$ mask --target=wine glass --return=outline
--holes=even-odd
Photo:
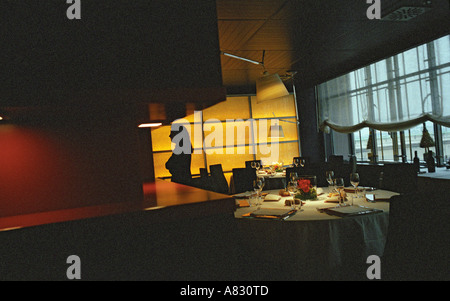
[[[302,168],[305,166],[305,160],[303,159],[299,159],[299,163]]]
[[[260,192],[262,191],[265,184],[265,178],[263,177],[258,177],[258,186],[260,190]]]
[[[263,177],[258,177],[258,184],[260,195],[260,205],[262,204],[263,200],[261,193],[265,184],[265,178]]]
[[[350,182],[353,187],[354,187],[355,191],[355,194],[357,198],[358,196],[358,188],[357,188],[359,184],[360,180],[359,175],[358,173],[351,173],[350,176]]]
[[[335,186],[334,185],[334,171],[326,171],[326,179],[329,185],[329,187]],[[333,188],[332,191],[334,190]]]
[[[289,182],[287,186],[287,189],[290,194],[294,196],[297,191],[297,181],[296,181],[298,177],[297,173],[293,172],[291,172],[290,175]]]
[[[261,166],[260,162],[253,162],[255,163],[255,167],[258,172]]]
[[[342,193],[344,189],[345,185],[344,184],[344,179],[342,178],[336,178],[335,181],[336,188],[339,194],[339,206],[344,206],[343,201],[344,201],[342,197]]]
[[[297,167],[298,167],[300,163],[299,160],[300,162],[299,158],[294,158],[293,161],[294,166]]]
[[[260,202],[260,195],[262,190],[261,177],[256,178],[258,179],[253,180],[253,188],[256,194],[256,197],[258,206],[259,208]]]
[[[257,177],[253,182],[253,188],[259,195],[264,187],[265,181],[264,177]]]
[[[298,178],[298,174],[295,172],[290,172],[289,175],[289,179],[291,183],[295,183],[296,179]]]

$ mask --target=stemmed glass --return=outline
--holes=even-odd
[[[350,176],[350,182],[353,187],[354,187],[355,191],[355,194],[357,198],[358,196],[358,188],[357,188],[359,184],[360,180],[359,175],[358,173],[351,173]]]
[[[254,170],[255,168],[255,170],[258,175],[258,172],[261,166],[260,162],[254,161],[251,162],[251,166]]]
[[[334,185],[334,172],[332,171],[326,171],[326,179],[329,185],[329,187],[333,187]],[[331,190],[334,191],[334,189]]]
[[[305,160],[303,159],[299,159],[299,163],[302,168],[305,166]]]
[[[290,172],[289,175],[289,179],[291,183],[295,183],[295,182],[298,177],[298,176],[297,172]]]
[[[294,158],[293,161],[293,165],[296,167],[298,167],[300,163],[299,161],[301,160],[298,158]]]
[[[260,192],[262,191],[265,184],[265,178],[263,177],[258,177],[258,186],[260,190]]]
[[[296,181],[298,177],[298,174],[295,172],[290,172],[289,177],[288,190],[291,194],[292,192],[294,195],[297,190],[297,183]]]
[[[335,181],[336,188],[339,194],[339,206],[344,206],[342,195],[342,193],[344,189],[345,185],[344,184],[344,179],[342,178],[336,178]]]
[[[265,183],[265,181],[264,177],[257,177],[253,182],[253,188],[255,191],[257,195],[258,201],[259,206],[262,203],[260,197],[261,197],[261,193]]]

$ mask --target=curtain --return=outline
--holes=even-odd
[[[389,132],[405,130],[427,121],[431,121],[450,128],[450,35],[449,35],[354,71],[322,84],[317,87],[320,126],[323,131],[328,127],[338,132],[345,133],[351,133],[366,127]]]

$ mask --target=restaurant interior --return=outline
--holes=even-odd
[[[0,0],[2,15],[2,36],[0,94],[0,280],[70,280],[68,256],[77,255],[81,262],[81,280],[281,281],[300,280],[449,280],[449,253],[450,132],[450,4],[449,0],[351,1],[312,0],[173,0],[167,1],[81,0],[81,19],[67,19],[68,4],[64,1]],[[189,145],[188,179],[177,181],[166,163],[175,155],[174,127]],[[314,197],[301,198],[305,179],[314,189]],[[345,183],[328,182],[328,171]],[[355,186],[352,175],[357,173],[360,178]]]

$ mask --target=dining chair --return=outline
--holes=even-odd
[[[416,192],[397,195],[392,197],[390,202],[388,230],[384,252],[381,259],[382,265],[382,279],[388,280],[403,280],[407,281],[424,280],[450,280],[450,254],[448,250],[450,243],[450,238],[448,234],[450,229],[450,207],[446,204],[448,199],[444,196],[427,191],[416,191]]]
[[[326,169],[334,171],[335,178],[343,178],[345,183],[345,185],[350,185],[350,175],[352,171],[352,167],[350,164],[344,163],[343,156],[341,155],[333,155],[329,156],[328,161],[326,164]]]
[[[191,182],[191,186],[202,189],[207,190],[212,190],[212,181],[207,171],[207,168],[199,168],[200,177],[193,177]]]
[[[199,168],[200,176],[200,177],[205,178],[203,177],[208,177],[208,173],[207,168]]]
[[[222,165],[220,164],[216,164],[214,165],[210,165],[209,167],[211,176],[210,177],[210,182],[212,190],[219,193],[228,194],[229,192],[228,183],[224,175]]]
[[[403,163],[385,163],[383,167],[383,176],[381,186],[383,186],[379,188],[401,193],[414,192],[417,188],[417,173],[415,169],[413,164]]]
[[[382,166],[378,165],[366,164],[357,164],[356,169],[360,177],[360,181],[359,186],[362,187],[372,187],[381,188],[379,187],[380,181],[380,174],[382,170]]]
[[[233,184],[232,182],[233,189],[232,193],[237,194],[235,193],[240,193],[253,190],[253,182],[256,178],[256,174],[254,170],[250,168],[236,168],[232,169],[233,176],[232,177]]]

